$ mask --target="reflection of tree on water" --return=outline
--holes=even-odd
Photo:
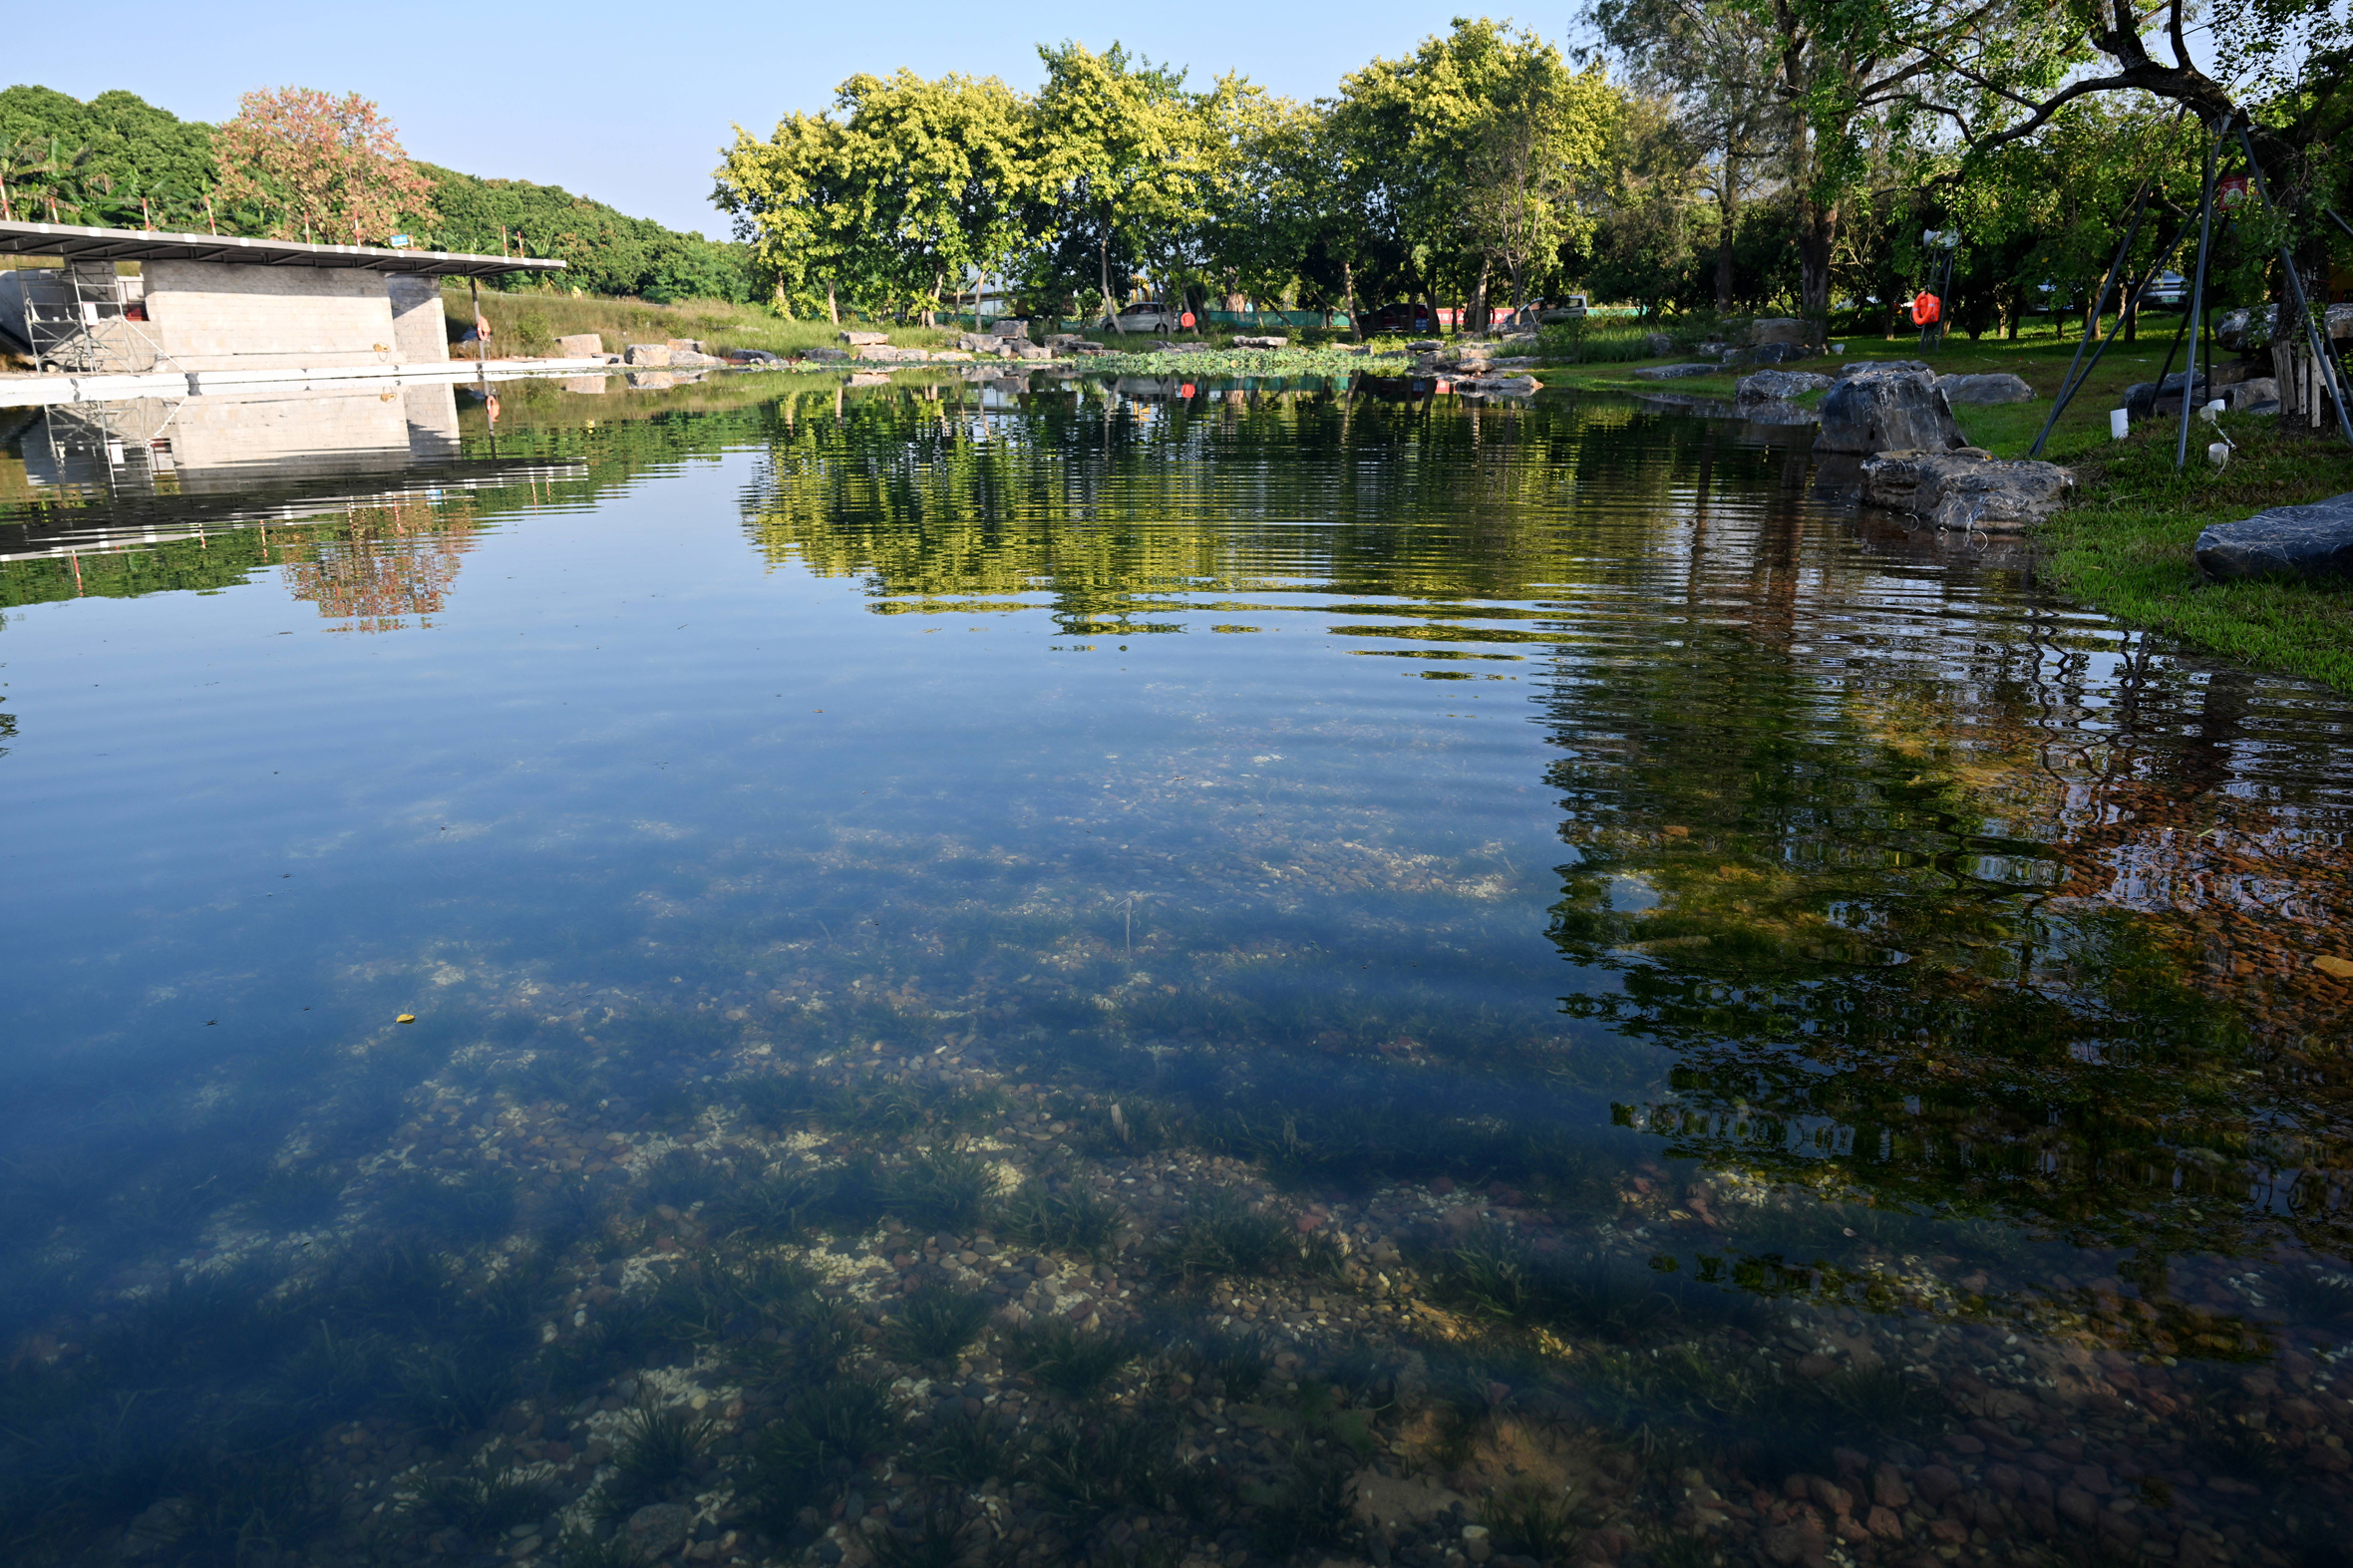
[[[2000,1216],[2080,1246],[2136,1250],[2138,1276],[2162,1289],[2168,1257],[2246,1254],[2285,1240],[2335,1252],[2347,1246],[2345,1069],[2329,1041],[2348,992],[2309,963],[2353,914],[2343,800],[2312,761],[2338,744],[2318,725],[2292,763],[2279,703],[2254,727],[2255,687],[2138,656],[2112,672],[2102,644],[2053,636],[2030,604],[2019,636],[1942,642],[1850,662],[1806,639],[1875,641],[1875,632],[1799,582],[1798,562],[1760,557],[1703,585],[1711,624],[1691,631],[1687,658],[1617,660],[1603,682],[1567,668],[1552,704],[1571,848],[1550,935],[1566,957],[1612,978],[1564,999],[1565,1010],[1679,1051],[1670,1095],[1628,1113],[1675,1149],[1882,1204]],[[2253,727],[2270,731],[2264,752],[2243,743]]]
[[[279,549],[284,581],[293,598],[316,604],[322,616],[350,622],[336,631],[383,632],[430,624],[426,617],[442,610],[465,553],[474,546],[477,523],[471,511],[396,502],[390,505],[351,507],[342,523],[310,528]]]

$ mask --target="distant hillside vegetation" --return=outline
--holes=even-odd
[[[435,182],[434,202],[442,218],[431,242],[439,249],[498,253],[503,242],[531,256],[560,258],[568,264],[563,281],[588,293],[637,296],[664,303],[692,297],[747,301],[751,290],[749,247],[671,230],[653,220],[630,217],[603,203],[552,186],[511,179],[487,179],[423,162],[416,165]]]
[[[144,211],[158,227],[202,229],[208,221],[203,199],[215,180],[211,125],[180,119],[127,91],[108,91],[85,103],[46,87],[19,85],[0,91],[0,168],[18,218],[48,221],[47,194],[61,194],[61,221],[139,227]],[[421,162],[417,167],[434,181],[439,224],[414,236],[420,247],[496,254],[505,248],[568,263],[558,287],[666,302],[700,298],[745,302],[752,292],[749,247],[676,231],[555,186],[480,176]],[[222,232],[242,232],[238,213],[218,207],[209,215]]]

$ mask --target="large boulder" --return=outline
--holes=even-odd
[[[1638,368],[1631,373],[1637,378],[1651,380],[1666,380],[1718,373],[1724,369],[1721,365],[1692,363]]]
[[[2132,384],[2125,391],[2123,404],[2131,420],[2138,421],[2153,417],[2161,402],[2170,403],[2174,412],[2178,413],[2185,388],[2188,387],[2195,401],[2205,401],[2208,391],[2205,375],[2201,371],[2193,377],[2188,371],[2173,372],[2158,382]]]
[[[1644,342],[1648,357],[1663,357],[1676,351],[1675,340],[1663,333],[1653,332],[1645,335]]]
[[[1902,361],[1880,362],[1868,360],[1843,363],[1837,373],[1841,379],[1875,371],[1898,370],[1924,371],[1930,369],[1926,362],[1914,361]]]
[[[1750,344],[1757,346],[1779,344],[1803,347],[1810,342],[1809,324],[1801,318],[1762,318],[1753,323],[1749,335]]]
[[[1823,453],[1950,452],[1968,445],[1931,373],[1925,371],[1889,370],[1864,372],[1841,378],[1825,396],[1820,408],[1822,425],[1814,450]]]
[[[634,344],[626,346],[623,358],[627,366],[666,367],[672,363],[672,352],[666,344]]]
[[[1744,359],[1750,363],[1765,365],[1779,364],[1814,357],[1818,351],[1803,343],[1768,342],[1726,357]]]
[[[1769,369],[1756,372],[1740,380],[1737,387],[1737,399],[1743,403],[1784,400],[1806,393],[1831,388],[1835,383],[1834,378],[1816,373],[1783,371]]]
[[[674,351],[700,355],[707,353],[706,346],[702,340],[679,338],[666,339],[666,345]]]
[[[1028,338],[1030,330],[1029,323],[1026,319],[1009,319],[996,320],[992,329],[994,335],[1003,338]]]
[[[2332,578],[2353,577],[2353,493],[2310,504],[2269,508],[2240,521],[2211,525],[2202,531],[2194,544],[2194,559],[2207,577],[2228,579],[2273,576]]]
[[[1232,340],[1234,348],[1245,350],[1278,350],[1287,346],[1287,336],[1237,336]]]
[[[2225,313],[2216,324],[2214,337],[2222,347],[2235,351],[2266,347],[2272,342],[2278,319],[2277,306],[2254,313],[2242,308]],[[2353,302],[2328,306],[2325,313],[2326,330],[2332,339],[2353,338]],[[2298,347],[2303,347],[2300,331]]]
[[[928,361],[930,352],[922,349],[895,346],[884,343],[861,345],[859,357],[864,360],[889,363],[919,363]]]
[[[670,353],[670,365],[675,368],[715,368],[727,364],[725,359],[695,350],[689,350],[672,347]]]
[[[2030,401],[2034,396],[2031,386],[2021,378],[2012,374],[1941,375],[1936,383],[1953,405],[1993,405]]]
[[[2231,411],[2277,413],[2279,408],[2279,390],[2276,378],[2264,377],[2246,380],[2224,389],[2223,394]]]
[[[601,358],[604,354],[601,336],[595,332],[557,337],[553,343],[558,357],[565,358]]]
[[[830,347],[815,347],[805,351],[805,357],[811,360],[838,363],[849,360],[852,356],[845,350]]]
[[[1996,461],[1980,449],[1939,452],[1884,452],[1861,463],[1863,502],[1916,514],[1944,527],[2011,532],[2047,518],[2062,505],[2076,482],[2070,470],[2049,463]]]
[[[854,330],[842,330],[838,335],[838,341],[855,347],[862,347],[886,344],[888,339],[886,334],[878,331]]]

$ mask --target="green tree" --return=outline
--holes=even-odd
[[[407,159],[395,128],[374,103],[354,93],[339,99],[313,89],[253,90],[241,96],[238,116],[219,129],[214,145],[223,199],[258,203],[267,213],[265,232],[274,237],[360,244],[380,241],[407,222],[432,225],[431,182]]]
[[[1118,310],[1115,261],[1154,268],[1165,278],[1186,254],[1207,211],[1217,153],[1200,103],[1182,87],[1183,73],[1127,53],[1117,42],[1100,55],[1075,42],[1039,50],[1048,77],[1035,103],[1035,178],[1027,217],[1035,244],[1033,274],[1066,287],[1078,253],[1092,253],[1094,281],[1107,318]]]
[[[20,220],[46,219],[48,197],[60,196],[61,216],[70,221],[138,225],[146,218],[162,228],[205,229],[205,195],[214,178],[213,128],[199,122],[185,122],[126,91],[104,92],[86,103],[41,86],[18,85],[0,92],[0,177],[7,181],[10,211]]]

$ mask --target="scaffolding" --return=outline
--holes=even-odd
[[[142,280],[118,277],[113,262],[73,263],[61,269],[22,270],[15,274],[24,309],[24,336],[38,367],[80,374],[139,373],[169,366],[147,327]]]
[[[114,402],[47,406],[42,423],[23,445],[28,477],[35,484],[123,494],[153,494],[160,478],[175,471],[170,428],[185,399],[147,399]]]

